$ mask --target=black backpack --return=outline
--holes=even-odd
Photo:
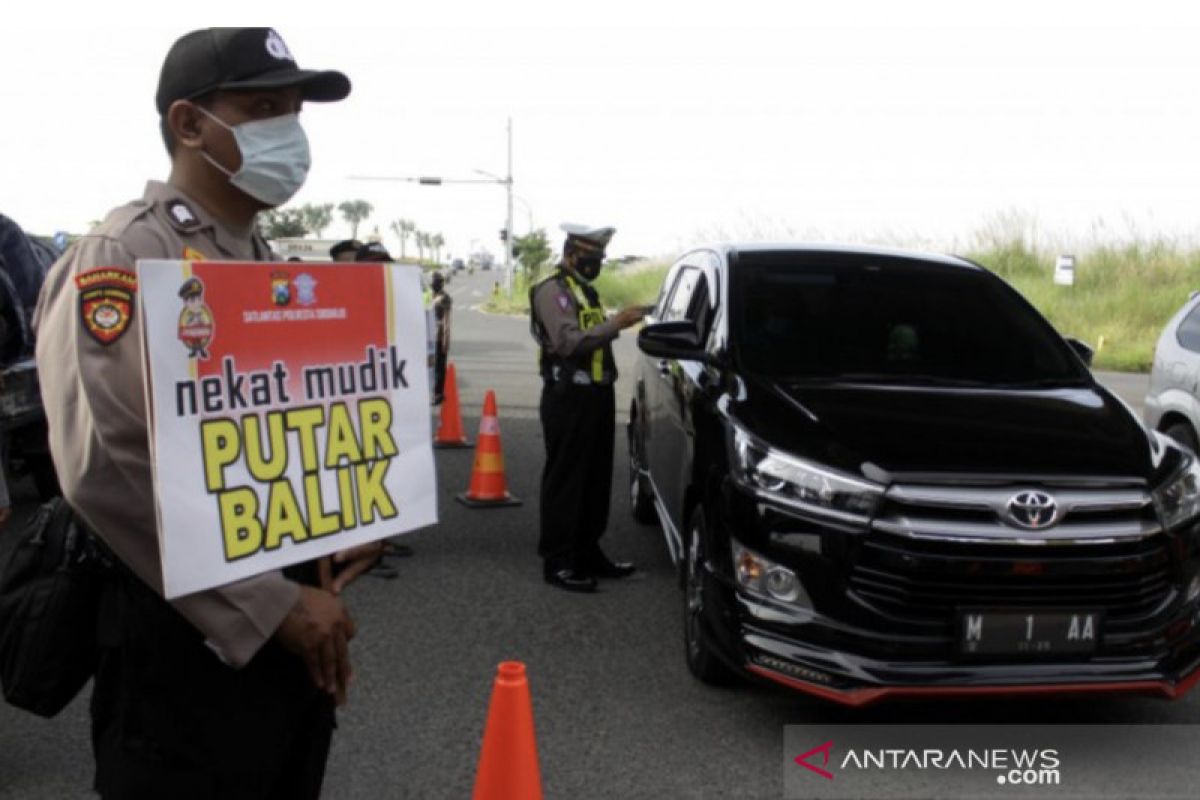
[[[15,706],[45,717],[53,717],[75,697],[95,671],[97,655],[97,622],[105,582],[111,578],[114,562],[103,546],[91,535],[61,496],[44,504],[35,515],[16,535],[17,541],[6,563],[0,564],[0,681],[6,701]]]

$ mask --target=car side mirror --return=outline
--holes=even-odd
[[[713,359],[704,347],[696,324],[688,319],[678,321],[660,322],[649,324],[642,328],[638,335],[637,345],[642,352],[653,357],[699,361],[712,364]]]
[[[1066,342],[1081,360],[1090,368],[1092,365],[1094,353],[1094,349],[1080,340],[1072,337],[1065,337]]]

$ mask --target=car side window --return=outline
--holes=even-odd
[[[696,323],[698,330],[703,334],[706,330],[710,305],[708,287],[708,282],[703,273],[699,273],[698,279],[693,291],[686,313],[686,318]]]
[[[677,282],[680,269],[679,265],[675,264],[668,272],[664,280],[658,297],[655,304],[655,309],[653,315],[655,319],[661,321],[665,319],[668,301],[674,287]]]
[[[689,318],[688,314],[695,289],[702,277],[700,270],[694,267],[686,266],[681,269],[662,319],[666,321],[675,321]]]
[[[1190,311],[1180,323],[1176,331],[1176,339],[1181,346],[1190,351],[1200,353],[1200,303]]]

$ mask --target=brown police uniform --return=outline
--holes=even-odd
[[[115,337],[107,343],[91,329],[97,324],[83,313],[78,276],[104,267],[133,273],[137,259],[269,260],[271,254],[265,242],[248,231],[234,232],[210,217],[202,208],[164,183],[149,182],[143,199],[113,210],[102,223],[72,246],[51,270],[43,288],[35,318],[39,372],[42,395],[50,422],[50,444],[64,496],[84,519],[141,579],[161,593],[161,567],[153,493],[141,356],[142,334],[132,317],[116,321],[104,336]],[[176,600],[172,605],[194,625],[223,659],[235,666],[243,666],[272,634],[297,599],[299,587],[276,572]]]
[[[539,284],[533,294],[534,314],[544,330],[547,343],[546,350],[554,362],[573,362],[572,370],[588,372],[590,383],[591,360],[598,349],[608,346],[620,333],[615,321],[607,319],[585,330],[580,327],[581,301],[588,303],[585,291],[595,294],[594,289],[578,280],[578,293],[574,291],[563,273],[557,271],[551,278]],[[597,382],[610,384],[616,379],[614,366],[609,377]],[[601,355],[611,361],[611,349]],[[598,298],[593,302],[597,310],[601,308]]]
[[[125,574],[105,599],[101,615],[102,652],[93,695],[93,734],[97,762],[96,789],[115,797],[267,796],[285,785],[288,796],[309,796],[314,778],[319,791],[332,724],[330,699],[313,687],[301,660],[270,639],[299,596],[299,585],[279,570],[167,602],[161,599],[161,571],[142,369],[142,332],[134,316],[137,259],[269,260],[268,245],[253,230],[231,230],[173,187],[151,181],[142,199],[113,210],[102,223],[74,244],[52,268],[43,287],[35,318],[39,377],[49,425],[51,450],[65,498],[137,578]]]
[[[539,409],[547,455],[541,478],[539,555],[543,558],[543,571],[548,581],[558,570],[569,569],[589,575],[597,561],[605,560],[598,546],[608,522],[614,452],[616,367],[610,344],[620,332],[615,321],[607,319],[596,292],[589,284],[559,269],[531,291],[531,328],[540,348],[539,364],[543,385]]]

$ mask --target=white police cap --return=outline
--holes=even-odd
[[[596,228],[584,225],[572,223],[562,223],[561,228],[567,235],[566,244],[575,246],[582,250],[602,253],[615,233],[615,228],[609,227]]]

